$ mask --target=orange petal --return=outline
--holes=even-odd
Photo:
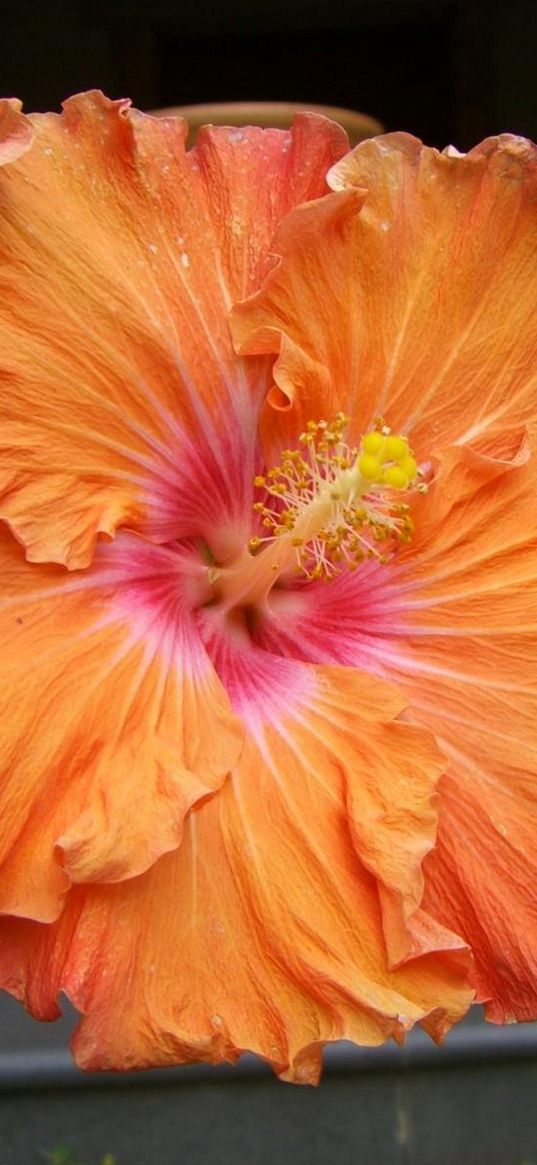
[[[57,561],[76,568],[90,563],[97,534],[111,534],[122,524],[160,541],[195,533],[227,552],[231,538],[242,544],[249,501],[258,406],[266,389],[265,362],[244,363],[233,354],[226,320],[231,301],[257,288],[275,227],[293,205],[324,192],[326,170],[345,149],[344,131],[316,115],[299,115],[294,131],[206,129],[191,152],[185,153],[186,125],[178,119],[158,119],[130,110],[128,101],[112,102],[96,92],[69,99],[62,115],[33,115],[27,120],[8,103],[0,107],[4,139],[1,170],[0,279],[2,445],[0,452],[0,514],[26,547],[31,561]]]
[[[398,720],[406,702],[397,689],[380,684],[367,672],[356,669],[322,667],[316,670],[316,695],[312,697],[310,671],[273,653],[269,645],[262,650],[248,637],[230,636],[216,606],[204,609],[199,625],[209,653],[237,712],[255,732],[259,716],[270,716],[275,725],[286,719],[290,702],[317,701],[314,719],[297,710],[293,727],[294,746],[307,770],[329,771],[335,754],[344,776],[343,786],[350,833],[361,862],[377,879],[388,958],[391,966],[444,944],[446,938],[428,927],[419,909],[423,893],[422,860],[435,843],[437,817],[436,786],[446,764],[431,735]],[[283,636],[275,636],[281,653]]]
[[[32,127],[27,118],[21,114],[22,103],[15,99],[0,100],[0,165],[18,160],[30,147],[34,136]]]
[[[297,436],[309,418],[332,418],[339,409],[350,414],[356,435],[368,429],[380,413],[395,431],[411,432],[414,449],[425,458],[437,446],[495,436],[536,415],[537,381],[535,354],[537,349],[535,200],[537,196],[537,149],[528,142],[508,135],[486,141],[465,156],[451,149],[439,154],[406,134],[393,134],[363,143],[333,168],[328,179],[336,194],[296,210],[284,223],[273,246],[282,261],[255,296],[235,309],[233,327],[239,353],[279,353],[264,423],[269,462]]]
[[[391,971],[387,962],[376,881],[359,859],[350,836],[345,801],[351,789],[351,809],[371,817],[370,806],[380,791],[360,793],[366,740],[376,749],[394,750],[392,733],[383,739],[383,731],[401,701],[384,684],[370,680],[366,702],[364,677],[339,669],[300,669],[297,677],[286,663],[282,676],[291,670],[293,711],[262,722],[253,708],[247,715],[251,732],[239,764],[222,789],[189,816],[180,850],[164,857],[141,878],[115,885],[73,890],[62,919],[47,928],[4,920],[0,948],[0,980],[41,1017],[54,1017],[56,992],[63,988],[86,1017],[74,1043],[78,1061],[87,1068],[130,1067],[182,1061],[234,1059],[247,1048],[266,1058],[286,1079],[313,1082],[319,1077],[322,1043],[346,1037],[364,1044],[376,1045],[394,1033],[399,1039],[415,1020],[423,1020],[437,1037],[464,1011],[472,996],[465,984],[466,960],[459,941],[434,924],[436,950]],[[418,850],[431,822],[420,808],[414,820],[399,807],[390,826],[389,785],[383,790],[386,812],[375,847],[395,841],[396,857],[373,855],[371,862],[404,867],[398,832],[407,834],[407,861],[415,863],[411,832]],[[428,737],[398,724],[420,757],[414,781],[426,788],[425,768],[437,769],[437,757]],[[359,847],[368,830],[355,820]]]
[[[407,716],[432,730],[449,764],[448,775],[440,782],[441,809],[438,847],[426,860],[426,910],[470,942],[476,959],[480,998],[490,1001],[487,1014],[496,1021],[537,1018],[537,753],[535,734],[537,714],[537,466],[526,441],[510,464],[458,449],[445,453],[437,482],[421,505],[413,548],[402,557],[397,612],[392,611],[390,639],[379,643],[375,661],[385,674],[395,680],[412,703]]]
[[[368,563],[351,575],[342,575],[328,586],[320,584],[277,594],[255,630],[258,646],[308,661],[331,661],[366,669],[395,683],[409,705],[403,719],[432,730],[450,771],[439,784],[440,812],[437,844],[421,866],[425,881],[423,909],[467,940],[475,952],[480,998],[489,999],[488,1014],[492,1019],[537,1018],[537,750],[534,743],[537,714],[537,476],[534,435],[512,431],[502,441],[502,459],[490,456],[483,440],[478,448],[453,448],[442,454],[430,492],[414,503],[415,532],[411,543],[387,564]]]
[[[116,880],[136,875],[180,842],[185,815],[194,803],[214,793],[237,757],[243,735],[191,621],[190,592],[198,586],[203,566],[184,552],[151,546],[131,535],[121,533],[113,544],[99,546],[94,565],[82,574],[69,575],[59,566],[29,566],[13,537],[0,528],[2,591],[0,622],[2,661],[0,667],[0,789],[0,909],[46,921],[58,915],[69,881]]]

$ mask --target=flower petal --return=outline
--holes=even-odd
[[[34,135],[31,125],[21,113],[22,103],[15,99],[0,100],[0,165],[15,161],[20,157],[30,148]]]
[[[256,295],[235,309],[233,327],[239,353],[279,353],[274,370],[275,385],[264,420],[268,460],[295,439],[309,418],[332,417],[340,409],[351,415],[357,436],[369,428],[380,413],[395,431],[411,432],[415,452],[426,458],[435,447],[499,434],[536,415],[537,282],[537,233],[534,226],[537,195],[537,147],[510,135],[489,139],[465,156],[450,149],[440,154],[405,134],[393,134],[361,144],[331,170],[332,197],[296,210],[283,224],[273,247],[282,260]]]
[[[393,562],[380,568],[368,563],[361,571],[307,594],[289,595],[258,630],[259,645],[307,660],[333,661],[363,667],[394,682],[410,704],[403,717],[433,732],[449,767],[439,786],[440,810],[437,844],[422,865],[425,882],[423,909],[467,940],[475,954],[480,998],[488,1001],[487,1014],[496,1021],[537,1018],[537,751],[534,732],[537,721],[537,472],[534,441],[522,435],[502,461],[462,446],[443,453],[436,481],[416,505],[413,543]]]
[[[374,680],[369,672],[356,669],[322,667],[312,671],[284,661],[285,643],[281,624],[272,639],[280,650],[277,656],[259,648],[248,638],[231,640],[220,630],[218,608],[205,609],[202,633],[210,655],[237,712],[245,719],[247,732],[256,735],[258,716],[269,714],[283,738],[289,700],[299,701],[293,723],[294,746],[308,772],[330,770],[335,755],[343,778],[343,791],[350,834],[362,864],[375,875],[382,909],[384,936],[391,965],[434,948],[440,935],[429,929],[419,909],[423,893],[422,860],[435,843],[437,817],[436,786],[446,764],[431,735],[398,719],[407,703],[396,689]],[[268,627],[258,629],[258,637],[266,648],[273,627],[269,619]],[[314,718],[302,711],[312,703],[316,709]],[[293,643],[289,653],[292,658],[298,654]],[[311,633],[311,604],[308,621]]]
[[[69,575],[59,566],[29,566],[13,536],[0,528],[2,591],[0,630],[2,649],[0,693],[0,814],[1,910],[47,921],[58,915],[69,881],[113,881],[137,874],[180,843],[184,817],[193,804],[214,793],[237,758],[243,734],[194,628],[189,605],[190,591],[198,585],[202,565],[184,551],[154,547],[129,534],[120,534],[113,544],[99,546],[94,566],[82,574]]]
[[[129,1067],[190,1060],[234,1059],[247,1048],[267,1058],[286,1079],[313,1082],[318,1078],[323,1042],[347,1037],[364,1044],[378,1044],[392,1034],[399,1038],[418,1019],[438,1038],[465,1009],[472,996],[465,984],[466,958],[459,941],[438,926],[429,953],[394,970],[388,968],[376,881],[358,858],[349,829],[345,786],[350,790],[350,810],[370,815],[375,792],[360,792],[366,740],[376,748],[393,748],[393,735],[381,736],[399,702],[391,689],[373,679],[366,703],[363,678],[336,668],[321,672],[256,655],[248,676],[238,654],[235,658],[236,699],[242,686],[242,710],[251,730],[240,763],[221,790],[189,815],[181,849],[162,858],[144,877],[117,885],[74,890],[61,920],[46,929],[6,920],[0,946],[0,982],[23,997],[32,1011],[48,1019],[55,1014],[55,996],[63,988],[86,1017],[74,1043],[77,1058],[85,1068]],[[413,830],[417,849],[430,823],[400,811],[390,835]],[[415,781],[425,784],[424,769],[431,758],[433,774],[437,769],[437,756],[427,734],[422,734],[423,762]],[[260,717],[254,691],[261,681],[273,699],[268,720]],[[399,723],[400,734],[417,743],[417,733]],[[390,826],[387,819],[379,828],[389,845]]]
[[[0,182],[0,317],[2,330],[1,385],[0,512],[34,561],[57,561],[76,568],[90,563],[96,538],[125,525],[158,541],[197,534],[225,552],[231,535],[222,525],[244,524],[253,473],[257,411],[266,388],[265,362],[250,362],[248,369],[233,355],[226,316],[233,299],[254,291],[266,266],[270,239],[282,216],[298,202],[324,192],[326,170],[345,149],[346,137],[336,125],[313,115],[298,117],[295,131],[205,130],[191,153],[185,154],[186,125],[177,118],[157,119],[128,109],[129,101],[110,101],[97,92],[69,99],[62,115],[33,115],[26,120],[9,105],[1,106],[6,135]],[[27,152],[25,133],[35,139]]]
[[[442,483],[445,505],[433,551],[425,513],[418,536],[422,553],[413,572],[414,587],[404,591],[400,634],[389,650],[389,674],[400,683],[412,703],[412,720],[431,727],[450,765],[440,787],[442,802],[438,848],[426,861],[427,910],[470,941],[475,955],[480,999],[488,1001],[487,1016],[496,1021],[537,1019],[537,751],[534,732],[537,719],[537,472],[534,454],[523,448],[511,467],[467,452],[452,452],[444,458]]]

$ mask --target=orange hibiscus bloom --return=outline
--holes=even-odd
[[[493,1018],[537,1015],[534,868],[534,595],[537,547],[531,448],[535,416],[536,155],[527,143],[500,137],[466,156],[438,154],[399,134],[365,144],[346,157],[342,131],[313,114],[298,118],[293,131],[206,130],[188,154],[181,122],[149,118],[93,93],[68,102],[62,115],[23,116],[12,102],[1,110],[0,232],[2,425],[0,463],[2,587],[0,982],[41,1018],[55,1018],[60,990],[85,1015],[73,1042],[78,1061],[89,1069],[232,1059],[248,1048],[266,1058],[284,1079],[316,1080],[324,1042],[344,1037],[373,1045],[420,1022],[437,1038],[466,1011],[476,985]]]

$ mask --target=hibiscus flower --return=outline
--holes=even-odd
[[[41,1019],[57,1017],[59,991],[67,994],[84,1017],[73,1042],[78,1062],[88,1068],[122,1068],[198,1060],[234,1060],[245,1048],[260,1054],[287,1080],[317,1080],[324,1042],[345,1038],[373,1046],[420,1023],[437,1039],[464,1013],[476,991],[495,1020],[536,1016],[534,659],[535,497],[533,456],[536,332],[535,150],[515,137],[491,139],[465,157],[426,149],[406,135],[387,135],[346,154],[343,133],[323,117],[300,115],[292,131],[205,130],[188,154],[182,122],[145,116],[95,93],[66,102],[63,114],[23,116],[15,102],[2,105],[0,265],[2,322],[0,495],[2,587],[0,982]]]

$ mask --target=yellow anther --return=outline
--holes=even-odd
[[[398,465],[391,465],[384,469],[383,474],[383,480],[385,484],[392,488],[399,489],[406,489],[409,484],[409,478],[402,468]]]
[[[418,466],[416,460],[411,454],[408,453],[400,462],[400,467],[410,480],[411,482],[416,477],[418,470]]]
[[[262,475],[257,475],[254,479],[254,485],[259,488],[265,487],[266,482],[266,478]]]
[[[380,460],[369,454],[364,454],[359,458],[358,467],[361,475],[366,481],[375,482],[381,480],[382,470]]]
[[[361,442],[361,447],[364,454],[369,454],[374,456],[379,454],[381,449],[386,441],[387,440],[379,430],[374,430],[364,435]]]
[[[408,444],[405,438],[395,434],[391,434],[385,438],[385,443],[382,457],[383,461],[399,461],[405,457],[408,453]]]
[[[250,538],[248,545],[249,550],[251,553],[255,553],[258,550],[262,543],[262,539],[258,536],[254,536]]]

